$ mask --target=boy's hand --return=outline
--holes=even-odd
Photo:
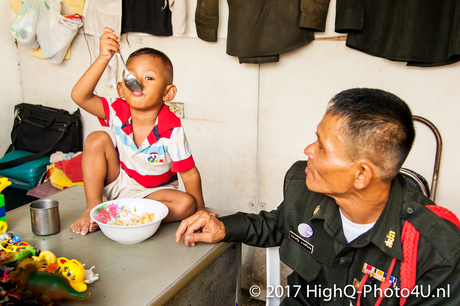
[[[101,35],[100,40],[100,52],[99,57],[104,59],[108,61],[112,58],[115,53],[118,52],[121,47],[119,44],[120,38],[118,37],[120,37],[119,33],[115,33],[111,28],[105,27],[104,29],[104,33]]]

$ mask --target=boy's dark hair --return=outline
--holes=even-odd
[[[352,159],[366,158],[370,160],[381,169],[381,176],[383,181],[390,181],[396,176],[410,151],[415,137],[415,132],[411,110],[405,102],[393,94],[379,89],[357,88],[343,91],[332,98],[328,105],[327,114],[338,115],[344,119],[342,129],[346,138],[346,145],[349,150]]]
[[[171,83],[172,85],[173,77],[173,65],[171,61],[167,55],[160,51],[153,48],[146,47],[137,50],[129,55],[127,62],[127,63],[133,58],[137,56],[144,55],[151,55],[151,56],[159,58],[166,68],[169,74],[170,74]]]

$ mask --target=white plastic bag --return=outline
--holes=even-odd
[[[80,18],[75,19],[63,17],[74,13],[66,4],[56,0],[45,0],[41,6],[39,19],[37,25],[37,38],[41,48],[44,57],[57,64],[61,63],[65,56],[67,50],[82,24],[83,24]]]
[[[37,22],[39,18],[40,6],[42,1],[38,0],[24,0],[19,11],[13,21],[10,28],[11,32],[18,42],[22,43],[31,49],[36,49],[39,45],[36,34],[36,30]]]

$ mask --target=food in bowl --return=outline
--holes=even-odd
[[[130,213],[126,219],[127,220],[117,220],[113,221],[112,225],[125,226],[129,226],[145,224],[153,221],[154,217],[154,213],[142,213],[142,215],[138,215],[134,213]]]
[[[96,222],[103,233],[109,238],[120,243],[127,244],[137,243],[147,239],[155,233],[160,225],[161,221],[166,217],[169,211],[166,205],[157,201],[146,199],[117,199],[99,204],[91,210],[90,217]]]
[[[135,212],[131,212],[128,205],[121,205],[117,203],[112,203],[108,202],[96,209],[94,213],[99,221],[105,224],[112,225],[125,226],[129,226],[145,224],[153,221],[155,214],[151,213],[144,212],[140,215],[136,214]],[[136,211],[136,207],[134,207],[134,211]]]

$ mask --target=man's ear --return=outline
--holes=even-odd
[[[119,82],[117,84],[117,92],[119,97],[122,98],[123,98],[122,88],[122,84],[123,83]]]
[[[168,85],[166,88],[165,93],[163,99],[165,101],[172,101],[174,99],[177,92],[177,87],[174,85]]]
[[[355,188],[360,190],[364,189],[368,186],[370,185],[374,176],[374,169],[371,164],[367,161],[361,161],[358,165],[354,184]]]

